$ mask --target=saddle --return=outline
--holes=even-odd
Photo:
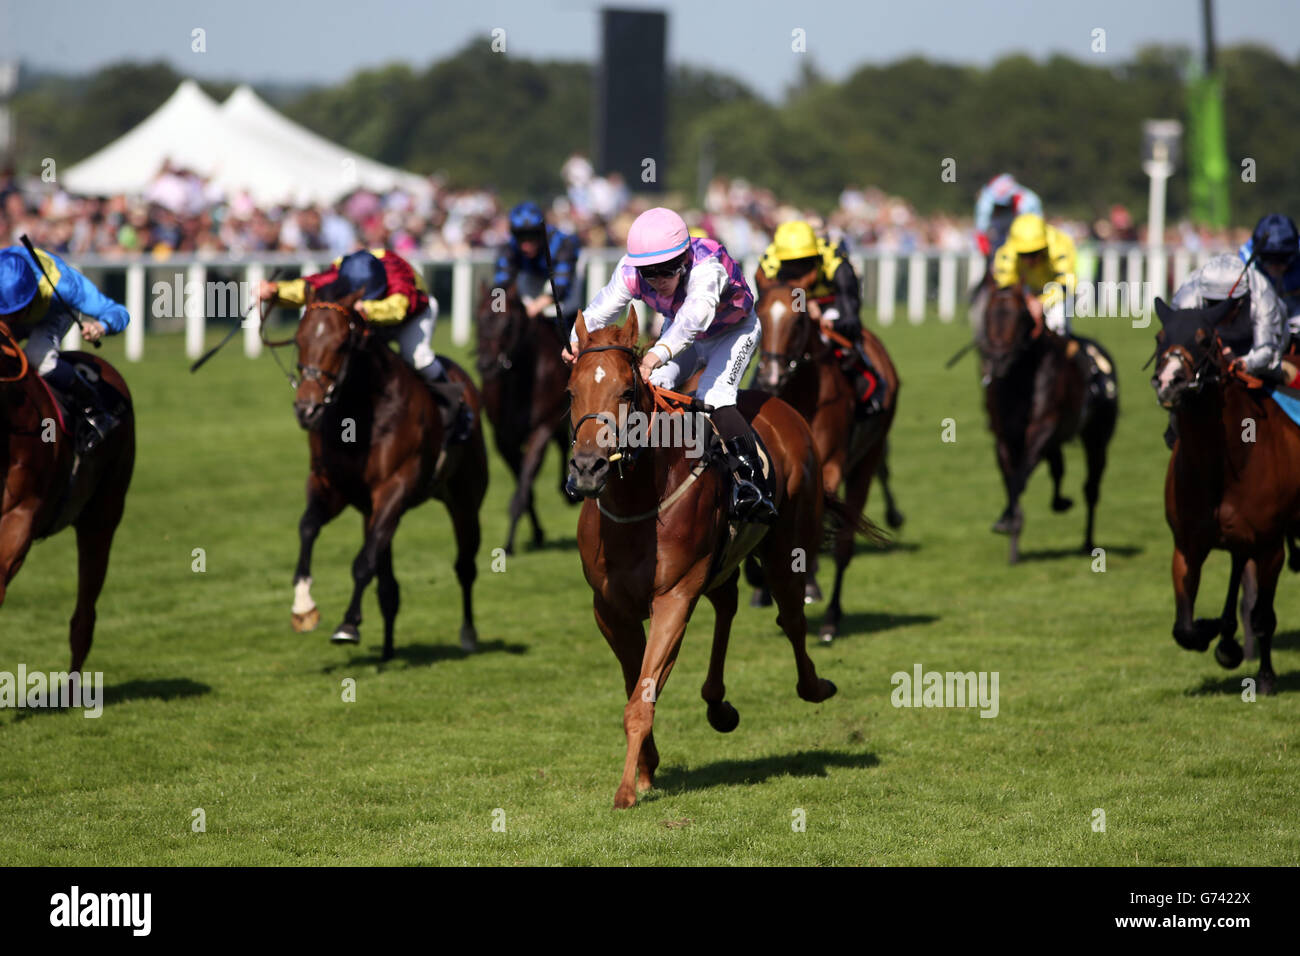
[[[1080,415],[1080,429],[1084,427],[1100,403],[1115,400],[1118,389],[1116,372],[1109,358],[1096,341],[1079,336],[1071,336],[1066,343],[1066,357],[1078,365],[1082,373],[1085,386],[1084,402]]]

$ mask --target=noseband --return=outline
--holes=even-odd
[[[634,464],[641,448],[626,449],[624,444],[625,436],[618,434],[618,425],[612,414],[603,411],[584,414],[572,427],[573,436],[570,447],[576,446],[577,434],[583,424],[590,418],[601,422],[611,429],[617,437],[618,443],[614,454],[610,455],[609,460],[618,464],[620,476],[622,476],[622,463],[625,459]],[[578,359],[589,353],[605,351],[620,351],[628,354],[633,373],[633,408],[639,408],[640,378],[636,365],[637,353],[630,347],[618,345],[602,345],[589,347],[578,352],[574,359],[575,370]]]

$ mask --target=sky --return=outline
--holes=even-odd
[[[165,59],[181,72],[199,79],[326,84],[342,81],[357,70],[401,61],[420,69],[498,28],[504,29],[507,55],[594,62],[599,53],[599,0],[363,0],[298,0],[201,0],[0,0],[0,61],[18,58],[33,66],[81,74],[116,61]],[[1084,60],[1125,59],[1150,42],[1201,47],[1201,0],[973,0],[942,3],[935,0],[657,0],[616,0],[611,7],[668,11],[668,60],[732,74],[769,98],[778,99],[797,76],[806,57],[828,78],[841,79],[862,64],[881,64],[917,53],[944,62],[984,65],[1012,52],[1041,57],[1060,52]],[[1292,60],[1300,54],[1300,0],[1216,0],[1216,38],[1222,46],[1255,41]],[[206,53],[191,50],[194,29],[206,32]],[[791,50],[794,30],[804,30],[806,52]],[[1105,30],[1106,53],[1092,51],[1096,29]]]

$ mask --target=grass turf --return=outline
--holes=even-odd
[[[119,338],[104,348],[134,389],[140,436],[136,475],[114,551],[89,670],[104,672],[108,701],[99,720],[75,712],[0,711],[0,864],[1288,864],[1297,860],[1300,794],[1293,747],[1300,743],[1299,588],[1283,581],[1275,655],[1280,694],[1248,704],[1240,693],[1253,661],[1232,673],[1173,644],[1169,533],[1163,519],[1164,421],[1141,370],[1153,336],[1121,319],[1077,322],[1112,350],[1121,372],[1121,418],[1102,491],[1097,543],[1107,549],[1105,574],[1082,554],[1082,453],[1067,451],[1068,516],[1051,515],[1045,467],[1027,493],[1023,564],[1006,566],[1006,540],[987,531],[1004,503],[971,360],[945,373],[942,361],[965,341],[963,326],[930,319],[918,327],[900,322],[882,332],[905,381],[892,447],[895,491],[908,520],[890,553],[861,549],[848,575],[844,637],[811,653],[841,692],[821,706],[797,700],[792,658],[771,609],[740,609],[727,668],[728,697],[743,719],[730,736],[710,730],[698,692],[707,662],[713,611],[701,601],[657,713],[658,788],[628,813],[610,810],[624,755],[620,670],[595,626],[573,539],[576,515],[555,493],[557,463],[550,452],[538,488],[548,547],[519,553],[494,574],[491,549],[503,544],[511,483],[494,452],[476,594],[482,652],[467,658],[458,650],[459,605],[446,512],[434,501],[405,516],[394,547],[403,594],[395,662],[378,663],[381,620],[371,586],[360,648],[336,649],[326,639],[345,607],[361,521],[350,510],[325,529],[315,551],[314,580],[323,626],[309,636],[291,633],[288,614],[308,452],[271,359],[245,360],[236,344],[192,377],[178,337],[150,336],[144,363],[124,363]],[[0,670],[63,670],[75,584],[75,542],[69,532],[35,546],[0,612]],[[890,676],[920,663],[928,671],[998,671],[999,716],[983,720],[975,709],[895,709]],[[1227,557],[1214,556],[1202,587],[1202,614],[1218,612]],[[944,418],[956,420],[956,442],[940,441]],[[192,571],[193,548],[205,549],[206,572]],[[443,323],[439,346],[462,359]],[[356,680],[356,702],[342,701],[344,679]],[[207,832],[192,831],[195,808],[204,810]],[[881,496],[875,491],[868,512],[881,521]],[[1093,830],[1094,809],[1105,811],[1105,832]]]

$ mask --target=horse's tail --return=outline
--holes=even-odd
[[[823,515],[823,532],[828,546],[843,529],[850,528],[857,534],[877,545],[885,545],[891,540],[890,535],[864,515],[853,513],[842,499],[827,491],[823,491],[824,510]]]

